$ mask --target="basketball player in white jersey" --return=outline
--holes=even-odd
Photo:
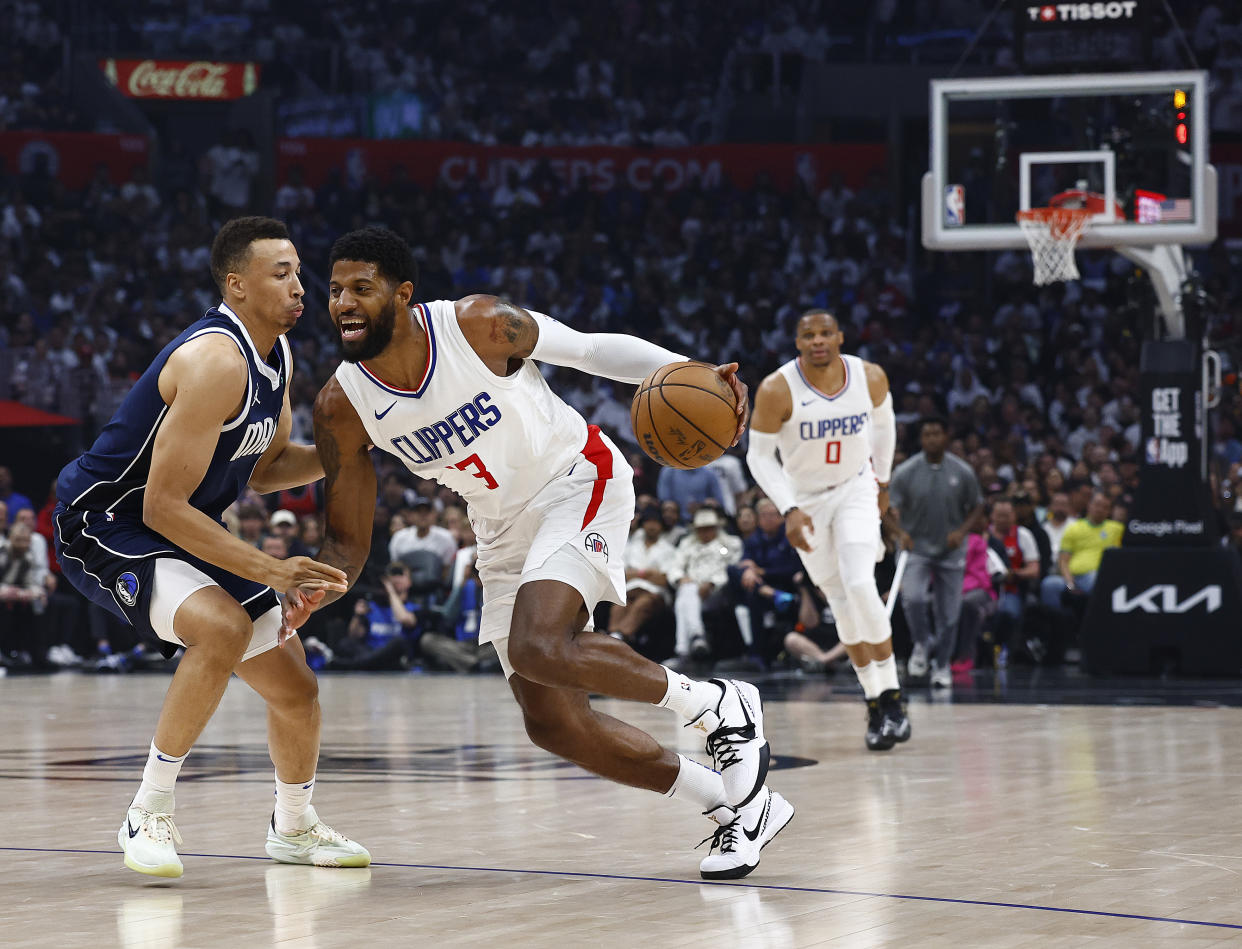
[[[839,352],[844,337],[835,318],[824,310],[812,310],[802,315],[797,326],[796,347],[800,355],[767,377],[756,392],[747,460],[754,479],[785,516],[787,537],[798,551],[811,580],[825,594],[834,615],[839,639],[847,650],[864,691],[868,712],[866,744],[870,750],[887,750],[910,736],[892,651],[890,622],[874,580],[874,565],[880,550],[880,517],[888,505],[887,486],[895,450],[896,425],[887,378],[881,366]]]
[[[682,356],[632,336],[578,333],[553,320],[489,296],[413,304],[417,272],[406,242],[387,228],[369,227],[344,235],[332,248],[329,308],[346,358],[317,398],[313,420],[326,475],[326,540],[318,556],[356,580],[369,551],[377,482],[368,450],[374,445],[400,458],[414,474],[444,483],[465,498],[478,543],[478,570],[484,591],[479,640],[493,642],[533,743],[608,779],[688,801],[719,824],[700,873],[706,878],[738,878],[755,869],[761,848],[793,818],[793,807],[764,784],[769,757],[758,690],[734,680],[695,681],[640,656],[620,641],[586,628],[599,601],[625,603],[623,551],[634,509],[633,472],[619,449],[550,390],[533,359],[634,383]],[[650,735],[590,708],[591,692],[669,707],[702,736],[716,771],[661,747]],[[739,396],[739,436],[745,425],[746,392],[731,364],[716,369]]]

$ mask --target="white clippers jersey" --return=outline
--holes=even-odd
[[[870,425],[873,405],[866,380],[863,361],[858,356],[842,355],[845,371],[845,383],[835,394],[826,394],[812,386],[803,374],[797,358],[781,366],[780,371],[788,384],[792,398],[792,414],[779,431],[779,445],[782,464],[794,487],[797,502],[802,503],[871,469]]]
[[[460,330],[452,300],[413,304],[413,313],[427,333],[429,352],[422,380],[414,391],[397,388],[376,377],[361,363],[342,362],[335,374],[376,446],[400,458],[411,472],[447,486],[466,499],[477,532],[495,537],[548,482],[566,474],[580,459],[588,437],[585,419],[551,391],[533,360],[526,360],[517,374],[498,377],[480,359]]]

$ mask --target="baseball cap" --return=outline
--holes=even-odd
[[[708,508],[700,508],[695,513],[692,522],[694,528],[714,526],[718,526],[720,522],[719,516],[714,509]]]
[[[272,514],[269,523],[273,527],[278,525],[285,524],[297,526],[297,518],[291,511],[284,509],[280,509]]]

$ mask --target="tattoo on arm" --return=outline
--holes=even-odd
[[[490,335],[491,340],[498,343],[503,341],[515,346],[519,355],[527,355],[533,350],[537,337],[537,324],[527,313],[504,300],[497,300],[493,305],[493,318]]]

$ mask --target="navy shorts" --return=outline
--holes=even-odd
[[[279,604],[279,599],[269,587],[227,572],[190,554],[149,529],[140,520],[107,513],[72,510],[58,502],[54,515],[55,552],[65,577],[85,596],[157,643],[168,656],[178,647],[159,638],[151,626],[149,614],[155,564],[158,559],[167,558],[183,561],[199,570],[241,604],[253,621]]]

